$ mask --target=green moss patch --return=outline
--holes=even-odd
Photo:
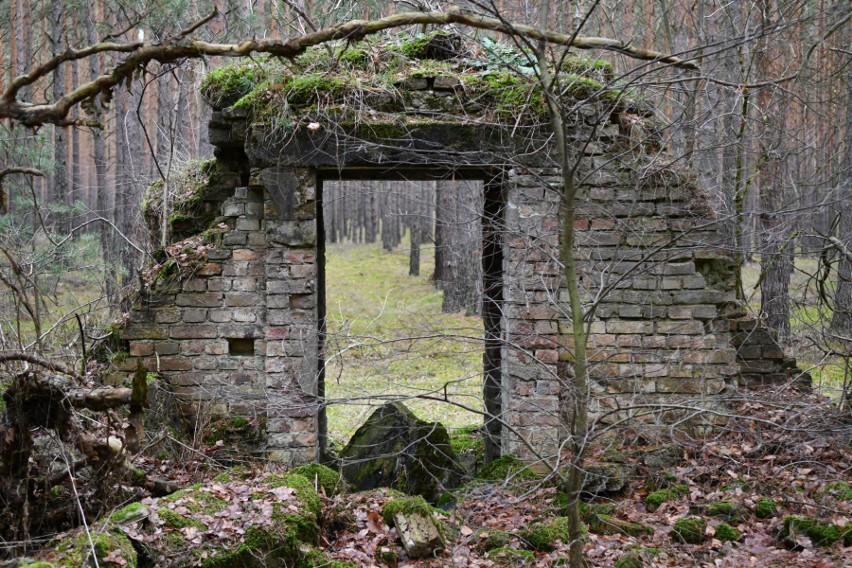
[[[326,466],[319,464],[310,464],[293,468],[291,472],[304,477],[315,484],[316,487],[321,487],[327,496],[331,496],[340,493],[346,492],[346,483],[340,473]]]
[[[796,515],[797,516],[789,516],[784,519],[782,528],[778,536],[779,540],[790,547],[794,547],[798,546],[797,537],[801,536],[805,536],[810,539],[813,544],[817,546],[830,546],[837,542],[843,536],[839,527],[816,518]]]
[[[138,561],[137,553],[126,535],[119,530],[103,532],[92,532],[91,537],[91,542],[86,534],[79,531],[72,536],[65,538],[56,545],[54,553],[48,556],[49,562],[42,563],[64,568],[78,568],[82,566],[94,565],[91,556],[93,548],[99,565],[104,566],[116,565],[116,562],[107,562],[104,558],[111,558],[120,557],[124,563],[125,568],[136,568]]]
[[[852,500],[852,485],[843,481],[836,482],[831,482],[825,485],[820,494],[832,497],[838,501],[848,501]]]
[[[757,501],[754,506],[754,513],[758,518],[765,519],[772,518],[777,515],[778,508],[776,502],[768,498],[764,498]]]
[[[482,542],[482,548],[487,551],[506,547],[514,537],[511,533],[506,531],[493,529],[486,532]]]
[[[243,63],[218,69],[210,73],[202,85],[202,94],[214,108],[239,110],[253,123],[290,129],[309,122],[323,122],[323,118],[338,122],[363,122],[365,117],[373,121],[375,113],[421,112],[424,104],[429,111],[442,111],[460,116],[475,114],[508,122],[539,123],[547,119],[548,109],[536,77],[537,63],[530,53],[485,38],[480,49],[469,50],[458,36],[444,29],[421,34],[370,38],[358,44],[331,44],[332,54],[324,46],[308,50],[293,62],[265,59],[257,63]],[[563,97],[570,100],[597,98],[609,105],[620,100],[622,92],[607,87],[614,74],[612,65],[606,61],[568,57],[560,62],[558,87]],[[455,79],[436,86],[431,81],[438,77]]]
[[[521,532],[520,536],[529,543],[530,547],[536,550],[543,551],[548,551],[553,549],[558,541],[567,544],[571,542],[571,537],[569,527],[569,520],[565,517],[557,517],[532,524],[526,529]]]
[[[535,556],[531,551],[521,550],[505,547],[494,549],[488,552],[487,557],[499,566],[532,566],[535,562]]]
[[[269,78],[269,65],[265,62],[242,62],[232,65],[228,65],[211,71],[203,80],[200,90],[201,94],[213,108],[224,108],[232,105]]]
[[[643,564],[643,561],[640,554],[634,551],[635,552],[629,552],[621,556],[613,565],[614,568],[642,568]]]
[[[148,513],[147,509],[139,502],[135,502],[128,505],[113,512],[109,517],[109,521],[110,521],[116,524],[122,524],[126,522],[133,522],[145,517]]]
[[[706,540],[705,531],[707,527],[706,521],[702,518],[693,516],[694,517],[684,517],[677,520],[673,527],[671,535],[673,541],[690,544],[701,544]]]
[[[724,501],[714,501],[709,503],[701,505],[692,505],[689,510],[695,514],[705,515],[715,517],[724,520],[725,522],[737,524],[743,521],[748,514],[747,509],[740,504]]]
[[[516,481],[530,480],[538,478],[536,474],[526,466],[526,464],[516,456],[509,454],[500,457],[484,467],[477,475],[476,479],[496,482],[510,479]]]
[[[729,541],[738,541],[742,537],[742,533],[737,529],[725,523],[723,523],[715,527],[714,537],[720,541],[724,542]]]
[[[652,527],[616,518],[612,513],[603,513],[592,509],[586,511],[583,517],[584,521],[588,526],[589,532],[596,534],[608,535],[615,534],[622,534],[630,536],[639,537],[644,535],[653,534],[654,530]]]
[[[438,511],[430,505],[420,496],[416,496],[390,500],[386,503],[382,509],[382,517],[389,526],[394,526],[394,517],[397,513],[412,514],[418,514],[426,517],[430,517]]]
[[[688,486],[684,484],[675,484],[672,487],[655,491],[646,496],[644,500],[646,508],[649,512],[655,512],[663,503],[675,500],[689,492]]]

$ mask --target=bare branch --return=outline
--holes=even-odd
[[[76,379],[83,379],[79,374],[60,363],[49,361],[37,355],[18,352],[0,354],[0,363],[15,361],[20,361],[25,362],[43,367],[51,371],[62,373]]]
[[[79,50],[68,50],[36,68],[28,74],[16,78],[0,97],[0,118],[9,118],[31,127],[49,124],[65,125],[67,116],[72,107],[101,93],[108,93],[123,82],[131,80],[134,74],[152,61],[163,63],[210,56],[233,57],[244,57],[254,53],[263,53],[292,59],[314,46],[341,39],[358,40],[385,30],[416,24],[427,25],[442,25],[457,24],[584,50],[599,49],[617,52],[636,59],[659,62],[686,69],[698,70],[696,63],[658,52],[639,48],[617,40],[599,37],[576,36],[542,30],[519,23],[508,24],[498,19],[481,16],[457,9],[445,12],[412,12],[395,14],[376,20],[354,20],[283,41],[269,38],[255,38],[234,44],[211,43],[182,37],[155,44],[131,43],[127,44],[101,43]],[[128,53],[127,58],[108,73],[82,85],[55,101],[42,104],[33,104],[16,100],[18,92],[64,63],[107,52]]]

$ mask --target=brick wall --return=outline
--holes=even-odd
[[[194,274],[142,296],[124,333],[132,356],[122,365],[129,371],[140,356],[148,368],[166,374],[187,405],[221,414],[266,415],[270,457],[292,464],[314,460],[319,452],[318,323],[317,191],[320,168],[378,167],[377,173],[394,164],[411,168],[456,163],[501,171],[501,208],[503,294],[499,301],[501,416],[515,431],[503,430],[502,451],[530,455],[519,435],[544,453],[554,449],[562,435],[561,422],[571,400],[570,367],[559,363],[560,341],[572,348],[560,262],[559,171],[547,167],[547,154],[516,152],[515,163],[506,165],[496,157],[507,152],[508,129],[463,124],[474,136],[458,136],[454,124],[418,124],[382,140],[354,125],[346,137],[302,130],[282,139],[248,129],[240,112],[215,112],[209,133],[221,162],[232,164],[242,181],[218,207],[225,228]],[[631,152],[626,163],[616,123],[606,126],[578,175],[581,191],[575,223],[581,289],[586,307],[595,309],[588,323],[594,413],[599,417],[624,418],[629,405],[688,401],[709,403],[734,381],[740,366],[778,353],[767,343],[753,359],[745,355],[730,319],[736,312],[730,257],[724,251],[709,203],[690,173]]]

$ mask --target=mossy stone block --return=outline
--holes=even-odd
[[[357,431],[340,454],[341,471],[345,479],[357,490],[365,490],[380,487],[391,487],[412,495],[420,495],[434,504],[443,492],[457,486],[461,476],[447,430],[439,423],[432,423],[420,420],[401,403],[389,403],[377,409]]]

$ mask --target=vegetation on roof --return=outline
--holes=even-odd
[[[383,38],[372,37],[357,43],[341,43],[330,48],[317,47],[290,61],[262,59],[221,68],[210,73],[202,85],[202,94],[215,109],[232,108],[242,110],[254,124],[289,128],[297,124],[332,118],[337,121],[362,122],[366,115],[373,121],[377,114],[442,112],[490,122],[542,122],[548,116],[535,58],[525,50],[487,38],[472,46],[465,44],[460,37],[444,30],[434,32]],[[564,97],[576,100],[599,99],[612,106],[622,97],[621,91],[609,87],[615,72],[610,62],[567,56],[559,61],[559,87]],[[450,79],[436,86],[435,78]]]

